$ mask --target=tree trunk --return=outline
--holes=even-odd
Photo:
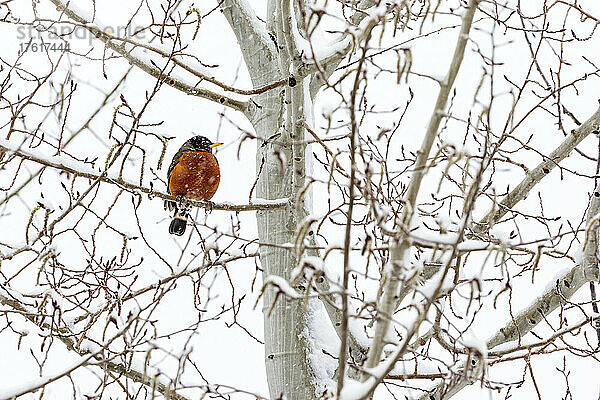
[[[306,338],[303,334],[306,328],[305,309],[304,302],[291,300],[284,296],[278,296],[273,308],[277,293],[276,288],[271,286],[266,288],[263,298],[265,348],[265,362],[271,398],[279,398],[283,395],[289,399],[309,399],[314,397],[312,378],[306,355]],[[292,182],[292,161],[291,146],[281,146],[274,144],[263,145],[263,141],[259,139],[257,153],[257,173],[260,173],[256,189],[257,197],[267,199],[294,198]],[[257,212],[258,237],[261,243],[278,244],[293,243],[298,221],[295,207],[291,206],[281,209]],[[257,110],[258,117],[254,126],[257,135],[265,140],[278,132],[282,118],[282,99],[274,90],[258,97],[257,102],[261,108]],[[277,247],[260,246],[260,259],[263,270],[263,278],[273,275],[289,279],[292,270],[296,265],[296,259],[291,251]],[[288,141],[282,136],[277,137],[277,141]]]
[[[289,207],[257,212],[258,235],[260,243],[269,244],[260,246],[260,260],[263,271],[263,278],[273,275],[289,280],[291,272],[298,263],[292,251],[271,245],[280,245],[294,242],[297,227],[305,212],[292,204],[296,198],[298,187],[303,187],[304,171],[294,179],[294,160],[304,163],[304,144],[295,149],[296,153],[302,152],[300,160],[294,156],[291,143],[294,133],[291,110],[292,104],[284,107],[284,99],[292,98],[292,87],[270,90],[254,97],[247,115],[258,137],[257,144],[256,169],[257,176],[256,197],[269,200],[281,198],[291,198]],[[304,302],[291,300],[283,296],[277,296],[277,287],[268,286],[263,296],[265,354],[265,364],[271,399],[284,398],[292,400],[315,398],[313,375],[308,362],[306,336],[307,323]],[[289,73],[282,68],[281,54],[283,43],[275,44],[281,21],[276,18],[277,1],[271,0],[268,5],[267,29],[262,31],[262,24],[252,12],[245,0],[225,0],[221,7],[236,35],[255,88],[286,78]],[[296,86],[294,103],[303,102],[302,84]],[[283,64],[289,64],[292,60],[283,60]]]

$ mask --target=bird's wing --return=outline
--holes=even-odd
[[[182,146],[174,156],[170,165],[168,169],[167,176],[167,189],[170,194],[169,186],[170,178],[173,171],[180,159],[183,155],[184,151]]]
[[[185,142],[175,154],[169,167],[167,173],[167,190],[170,192],[168,188],[171,175],[175,167],[179,161],[180,159],[186,151],[193,150],[190,139],[189,140]]]

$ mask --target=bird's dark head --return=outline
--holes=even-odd
[[[199,151],[212,152],[212,148],[220,145],[223,143],[214,143],[209,139],[201,135],[197,135],[199,136],[195,136],[187,141],[186,145],[188,145],[191,149],[195,151]]]

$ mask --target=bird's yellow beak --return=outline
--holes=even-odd
[[[211,148],[219,146],[223,144],[224,143],[212,143],[209,147]]]

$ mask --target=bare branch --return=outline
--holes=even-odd
[[[59,10],[63,12],[70,18],[86,27],[86,29],[105,44],[109,48],[122,56],[132,64],[149,74],[160,81],[181,91],[187,94],[207,99],[239,111],[243,112],[247,112],[247,102],[237,100],[206,89],[197,88],[174,77],[136,57],[122,45],[115,44],[110,36],[105,35],[104,32],[92,25],[82,17],[75,13],[59,0],[50,0]],[[172,57],[168,59],[171,61]]]
[[[473,228],[476,233],[482,233],[488,230],[494,225],[519,202],[527,197],[533,187],[552,171],[558,164],[571,154],[578,144],[591,134],[599,135],[600,125],[600,107],[593,115],[580,126],[572,131],[570,135],[547,157],[539,164],[534,169],[530,170],[520,183],[498,204],[498,209],[489,211],[487,215],[480,221]]]
[[[406,196],[400,230],[408,230],[416,207],[416,203],[421,183],[426,171],[427,162],[433,143],[437,136],[440,123],[445,114],[445,110],[449,95],[462,62],[474,15],[478,5],[479,0],[471,0],[462,20],[462,24],[453,57],[445,79],[441,83],[439,94],[420,149],[418,153]],[[396,246],[391,250],[391,271],[386,274],[384,294],[379,304],[379,308],[381,315],[377,322],[377,328],[367,363],[368,368],[373,368],[379,363],[385,338],[389,325],[389,317],[393,313],[396,302],[397,290],[399,282],[398,277],[405,262],[410,243],[407,238],[402,238]]]

